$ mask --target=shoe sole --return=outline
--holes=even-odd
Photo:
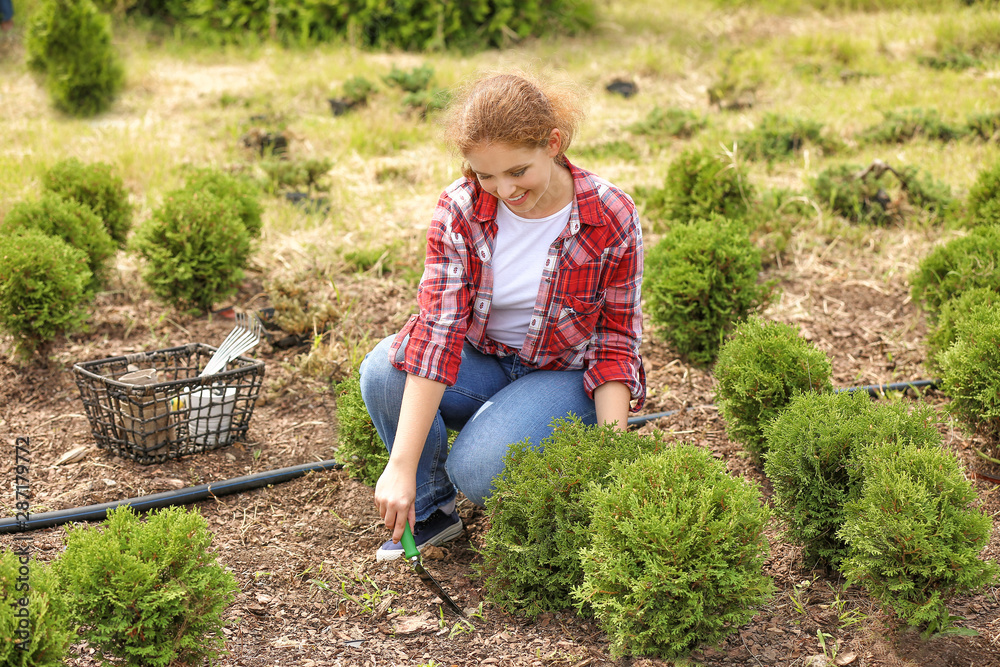
[[[439,546],[444,543],[452,540],[459,536],[464,530],[464,524],[460,519],[458,522],[444,530],[432,539],[419,546],[418,551],[422,550],[428,546]],[[385,562],[398,559],[403,556],[403,548],[387,550],[380,548],[376,554],[376,562]]]

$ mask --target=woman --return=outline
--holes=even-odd
[[[361,363],[361,393],[378,433],[390,451],[390,459],[375,488],[375,503],[392,537],[377,552],[378,561],[401,556],[399,541],[408,521],[418,548],[451,540],[464,530],[454,504],[457,489],[479,506],[491,492],[509,446],[527,440],[535,445],[552,433],[552,420],[573,414],[586,424],[610,424],[625,429],[631,400],[638,411],[645,396],[645,378],[639,354],[641,335],[640,289],[643,263],[641,231],[632,199],[609,183],[571,164],[565,155],[582,114],[572,94],[514,73],[480,78],[452,108],[445,136],[464,158],[463,175],[441,194],[428,234],[425,266],[418,293],[419,313],[412,316],[401,332],[382,341]],[[448,429],[460,431],[449,452]]]

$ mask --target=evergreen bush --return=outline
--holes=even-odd
[[[941,389],[951,400],[948,409],[960,419],[972,430],[981,432],[990,438],[1000,437],[1000,309],[986,305],[969,312],[955,321],[955,342],[938,357],[942,373]]]
[[[786,408],[796,394],[810,391],[825,393],[832,391],[831,377],[832,367],[825,353],[798,335],[797,328],[784,323],[764,321],[754,316],[738,325],[730,338],[721,346],[714,372],[717,384],[716,403],[725,422],[727,432],[733,440],[740,443],[758,460],[763,460],[767,452],[767,443],[763,429],[764,425]]]
[[[643,453],[634,460],[615,461],[605,482],[593,481],[581,499],[592,515],[588,543],[579,550],[585,578],[572,592],[579,603],[592,606],[596,619],[610,638],[612,655],[651,655],[667,659],[685,655],[703,643],[715,644],[752,619],[757,609],[772,597],[774,586],[762,569],[770,549],[764,534],[769,515],[755,483],[729,475],[723,462],[713,459],[711,451],[680,443],[654,453]]]
[[[979,311],[1000,308],[1000,292],[987,288],[972,288],[959,294],[945,302],[942,306],[935,324],[929,327],[927,342],[928,352],[925,364],[934,371],[940,371],[938,357],[952,345],[957,338],[956,323],[968,317],[982,317]]]
[[[65,664],[64,659],[72,634],[72,626],[58,581],[51,566],[5,548],[0,554],[0,665],[7,667],[59,667]]]
[[[860,135],[859,139],[864,142],[881,143],[904,143],[918,137],[947,142],[960,138],[966,133],[962,126],[954,126],[943,121],[937,110],[915,108],[899,111],[892,110],[884,112],[882,121],[864,130]]]
[[[1000,139],[1000,111],[992,111],[990,112],[970,114],[967,118],[966,124],[969,134],[983,141],[995,141]]]
[[[921,445],[940,445],[941,437],[935,426],[938,419],[933,409],[925,406],[910,410],[905,403],[873,402],[866,391],[823,393],[808,392],[793,397],[787,407],[763,426],[767,449],[764,469],[773,486],[776,513],[785,520],[789,539],[803,547],[803,557],[808,568],[818,565],[837,567],[849,550],[838,533],[844,522],[844,504],[858,496],[861,484],[861,473],[855,457],[873,443],[893,442],[901,438]]]
[[[934,324],[944,303],[965,291],[980,287],[1000,291],[1000,225],[976,226],[968,235],[956,238],[934,249],[921,260],[916,270],[910,275],[911,293],[913,301],[921,305],[930,323]]]
[[[980,560],[979,554],[989,541],[993,521],[983,511],[973,506],[976,494],[953,453],[936,444],[907,442],[901,439],[870,448],[861,455],[863,483],[859,496],[845,504],[845,522],[839,536],[850,546],[850,556],[843,561],[843,570],[849,580],[860,584],[886,607],[893,609],[908,624],[925,627],[925,636],[954,629],[946,604],[953,595],[970,592],[997,583],[1000,567],[996,562]]]
[[[656,106],[647,114],[645,119],[629,125],[627,129],[634,134],[656,137],[668,137],[682,139],[688,139],[707,126],[707,121],[704,115],[700,115],[692,111],[675,107],[663,108]]]
[[[70,199],[65,199],[54,193],[46,193],[41,199],[31,202],[21,202],[13,206],[0,225],[0,234],[10,234],[23,230],[36,229],[48,235],[60,238],[73,247],[82,250],[87,256],[91,279],[87,286],[88,290],[97,291],[103,286],[108,272],[108,263],[115,253],[115,245],[99,218],[91,209]]]
[[[137,231],[133,241],[136,249],[147,262],[141,276],[158,296],[179,307],[206,310],[218,301],[234,293],[242,280],[251,249],[251,237],[230,199],[222,199],[209,192],[181,189],[169,193],[161,205]]]
[[[262,214],[263,208],[260,202],[260,191],[256,184],[247,179],[214,169],[203,168],[196,170],[185,179],[185,191],[192,192],[204,191],[228,202],[230,206],[242,222],[251,238],[256,239],[260,237],[262,228]]]
[[[651,320],[659,336],[671,344],[682,357],[697,365],[707,365],[713,362],[725,335],[735,323],[769,302],[772,292],[772,284],[758,284],[761,267],[761,252],[751,241],[745,222],[717,217],[673,226],[650,251],[645,264],[644,290]]]
[[[658,193],[654,193],[654,203],[658,198],[662,203],[663,216],[670,222],[686,222],[721,215],[730,219],[738,219],[744,217],[756,193],[749,181],[746,168],[708,150],[689,149],[681,153],[669,166],[663,189]]]
[[[577,606],[584,615],[590,613],[586,604],[576,605],[571,591],[584,581],[579,550],[589,544],[591,507],[583,498],[588,483],[603,480],[615,460],[632,461],[643,451],[654,451],[663,447],[658,440],[633,433],[615,431],[610,427],[587,427],[574,418],[555,421],[555,431],[535,448],[527,441],[512,446],[505,460],[505,474],[495,481],[496,490],[485,502],[490,524],[483,538],[481,572],[486,597],[501,608],[532,618],[545,611],[557,611]]]
[[[883,224],[900,219],[904,210],[898,204],[904,200],[933,218],[945,218],[953,212],[955,204],[950,187],[945,183],[938,181],[915,165],[909,165],[900,169],[868,170],[856,165],[840,164],[827,168],[810,181],[810,189],[814,198],[829,208],[833,213],[853,222],[877,224]]]
[[[85,252],[72,247],[60,238],[48,235],[38,230],[27,230],[16,234],[0,234],[0,326],[8,334],[14,336],[14,350],[25,358],[59,335],[77,331],[88,318],[86,306],[91,297],[88,287],[92,279]]]
[[[991,166],[980,171],[967,196],[967,220],[970,225],[1000,225],[1000,160]]]
[[[55,108],[73,116],[93,116],[109,108],[124,84],[124,70],[111,42],[110,18],[100,12],[91,0],[44,0],[31,16],[27,28],[25,44],[30,68],[42,76]]]
[[[774,113],[766,113],[755,128],[741,135],[737,143],[747,159],[770,162],[788,157],[796,153],[808,145],[816,146],[828,153],[836,151],[837,143],[823,135],[823,124],[817,121],[782,116]]]
[[[101,162],[84,163],[74,157],[56,163],[44,173],[43,182],[45,189],[89,207],[101,220],[107,232],[120,248],[124,248],[133,223],[133,207],[129,200],[129,194],[121,178],[113,172],[111,165]]]
[[[337,460],[347,468],[349,476],[371,487],[375,486],[389,460],[389,453],[376,430],[362,398],[359,373],[355,371],[350,377],[335,385],[338,432]]]
[[[239,591],[235,577],[217,562],[217,556],[208,550],[213,537],[201,515],[178,506],[151,511],[144,523],[128,505],[109,511],[102,528],[80,526],[67,531],[65,553],[57,564],[74,620],[82,626],[83,634],[90,645],[131,665],[157,667],[172,665],[199,665],[220,655],[224,646],[222,613]]]

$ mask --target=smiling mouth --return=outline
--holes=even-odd
[[[515,198],[509,198],[505,201],[512,204],[518,204],[523,203],[526,199],[528,193],[524,192],[519,196]]]

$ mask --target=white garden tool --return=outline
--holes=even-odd
[[[256,314],[250,314],[236,313],[236,325],[210,359],[200,374],[202,377],[214,374],[224,370],[229,363],[254,347],[260,342],[263,334],[263,326]]]

